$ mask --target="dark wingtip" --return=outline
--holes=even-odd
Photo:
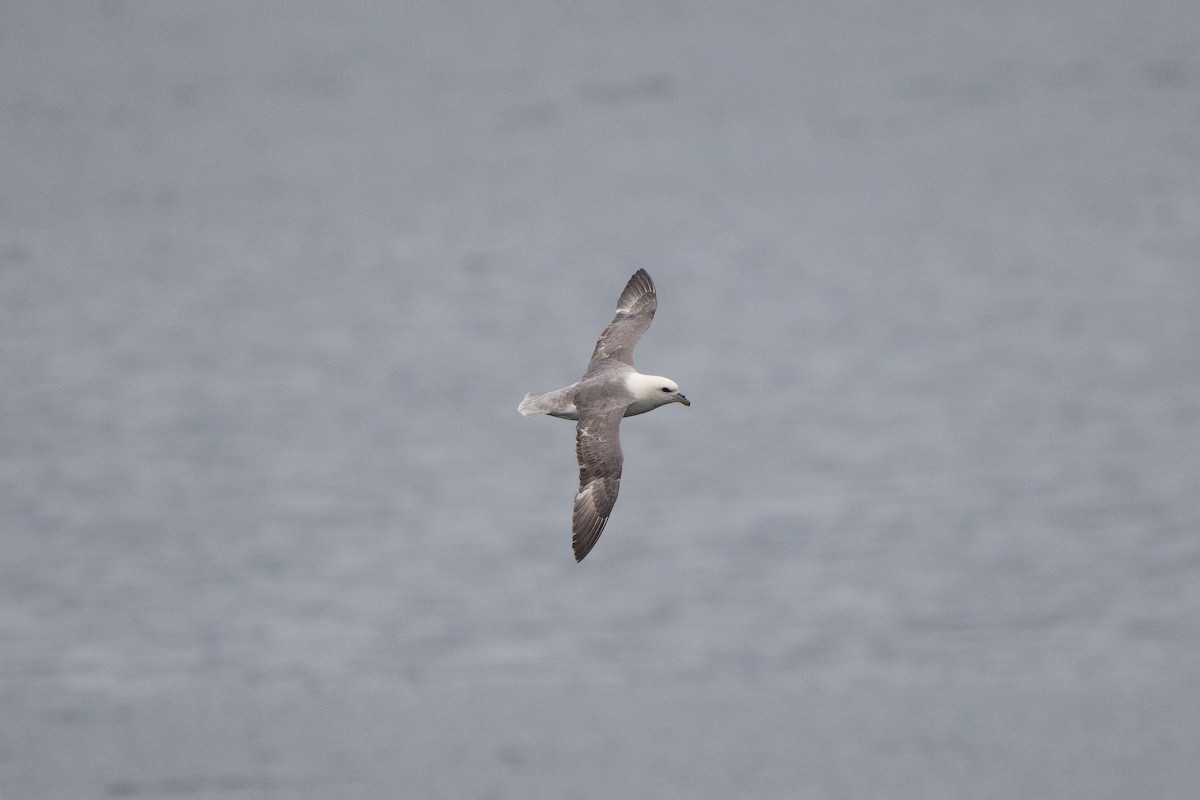
[[[627,287],[640,286],[644,291],[655,292],[654,282],[648,272],[643,268],[639,268],[633,275],[628,282]]]
[[[572,538],[572,547],[576,562],[581,562],[595,546],[607,523],[607,518],[600,520],[598,525],[594,525],[592,529],[577,532]]]
[[[621,294],[617,306],[618,310],[630,311],[636,300],[647,295],[655,296],[656,290],[653,281],[645,269],[638,269],[629,280]]]
[[[572,539],[572,547],[574,556],[577,563],[581,562],[593,548],[598,538],[598,536],[589,541],[577,536]]]

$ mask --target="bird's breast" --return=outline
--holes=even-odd
[[[640,399],[636,400],[628,406],[623,416],[627,417],[644,413],[652,410],[662,404],[656,397],[649,399]]]

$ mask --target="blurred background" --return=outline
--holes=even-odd
[[[1190,0],[982,3],[953,0],[874,2],[157,3],[111,1],[4,3],[0,31],[0,796],[16,798],[1004,798],[1193,798],[1200,776],[1200,4]],[[581,566],[571,558],[569,522],[576,477],[572,424],[515,412],[522,395],[577,380],[628,276],[644,266],[658,282],[659,315],[638,350],[638,367],[675,378],[693,402],[626,421],[623,495],[599,545]]]

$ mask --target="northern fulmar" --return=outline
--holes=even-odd
[[[541,414],[577,421],[576,450],[579,467],[579,488],[574,500],[572,545],[576,561],[581,561],[595,545],[608,520],[617,498],[623,463],[619,434],[620,418],[641,414],[670,403],[690,404],[675,381],[665,377],[638,373],[633,366],[633,349],[651,323],[657,307],[655,287],[648,273],[640,268],[631,278],[619,298],[615,317],[600,336],[583,377],[571,386],[545,393],[528,393],[518,406],[519,412],[526,416]]]

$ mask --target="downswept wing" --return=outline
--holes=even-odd
[[[617,498],[623,463],[623,456],[619,439],[619,427],[624,411],[622,407],[581,417],[577,425],[577,458],[580,468],[579,488],[574,500],[572,548],[577,562],[581,561],[595,545],[607,522]]]
[[[616,315],[598,339],[585,376],[591,373],[607,360],[614,360],[633,367],[633,349],[651,323],[657,307],[655,286],[648,273],[640,268],[629,280],[618,301]]]

